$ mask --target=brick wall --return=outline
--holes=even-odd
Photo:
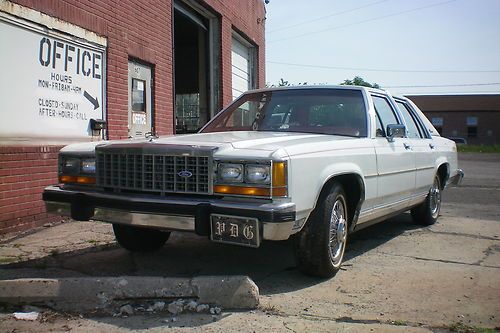
[[[461,137],[466,139],[468,144],[483,144],[487,145],[500,144],[500,111],[427,111],[423,112],[430,121],[434,117],[438,117],[443,118],[442,135],[446,137]],[[477,136],[471,138],[468,134],[467,117],[470,116],[477,117]]]
[[[107,38],[106,104],[109,139],[127,138],[128,109],[128,60],[133,59],[150,64],[154,70],[154,95],[155,126],[159,135],[168,135],[173,133],[174,126],[172,21],[172,0],[150,0],[146,1],[124,0],[11,0],[11,1],[89,30]],[[26,146],[22,147],[4,146],[0,144],[0,233],[22,230],[41,225],[58,217],[46,215],[41,197],[43,187],[57,182],[57,152],[61,146]],[[220,19],[221,56],[220,105],[225,106],[232,101],[231,78],[231,35],[233,30],[237,31],[249,40],[257,49],[258,70],[257,79],[259,88],[265,86],[264,45],[264,22],[265,12],[263,0],[207,0],[206,2],[196,1]]]
[[[158,116],[157,123],[157,130],[162,134],[171,134],[173,129],[172,122],[173,109],[172,86],[172,52],[171,43],[172,37],[171,24],[171,2],[150,0],[146,2],[141,1],[121,0],[116,1],[106,0],[15,0],[14,2],[87,29],[107,38],[108,42],[106,83],[107,91],[107,112],[109,128],[109,139],[127,138],[128,106],[128,58],[135,58],[153,65],[155,73],[155,88],[157,92],[154,103],[154,107]]]
[[[161,135],[172,134],[174,125],[173,77],[172,66],[173,57],[172,40],[172,0],[150,0],[146,1],[122,0],[12,0],[17,3],[71,23],[106,37],[108,41],[107,56],[107,106],[109,139],[127,138],[128,61],[131,57],[150,64],[154,67],[155,96],[154,105],[156,130]],[[219,17],[221,22],[221,104],[225,106],[232,101],[231,82],[231,35],[233,30],[239,31],[257,47],[258,71],[258,87],[263,87],[265,83],[264,23],[261,21],[265,16],[263,0],[209,0],[198,2]]]
[[[57,183],[57,156],[61,146],[9,147],[0,147],[0,234],[5,233],[29,229],[61,218],[46,214],[44,205],[41,199],[41,194],[45,186],[51,185]]]

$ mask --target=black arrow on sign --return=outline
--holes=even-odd
[[[94,106],[94,110],[98,108],[99,107],[99,103],[96,96],[95,100],[87,91],[84,91],[84,97],[88,99],[93,105]]]

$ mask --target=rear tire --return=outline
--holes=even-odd
[[[418,224],[427,226],[432,225],[437,221],[440,212],[441,204],[441,182],[440,177],[436,175],[432,186],[424,202],[415,208],[411,209],[411,213],[413,221]]]
[[[342,187],[339,183],[335,182],[331,187],[329,193],[324,197],[316,208],[311,214],[306,224],[301,232],[296,235],[294,243],[295,256],[298,269],[304,274],[322,277],[332,277],[337,273],[341,266],[346,246],[348,229],[348,214],[346,197]]]
[[[132,252],[150,252],[158,250],[163,246],[170,236],[170,232],[165,232],[153,229],[149,229],[117,224],[113,224],[113,229],[117,242],[124,248]]]

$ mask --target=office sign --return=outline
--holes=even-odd
[[[102,119],[104,115],[103,104],[105,67],[104,69],[105,48],[79,39],[69,37],[46,28],[37,29],[29,25],[23,25],[0,16],[0,44],[2,48],[0,55],[0,93],[2,97],[0,117],[0,139],[22,139],[39,138],[68,139],[72,140],[89,138],[91,134],[89,125],[90,119]]]

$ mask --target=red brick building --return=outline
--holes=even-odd
[[[500,144],[500,94],[472,94],[468,95],[422,95],[408,96],[424,113],[437,129],[441,135],[446,137],[465,138],[468,144],[483,144],[487,145]]]
[[[243,91],[264,86],[264,33],[265,9],[263,0],[171,0],[157,1],[103,0],[13,0],[0,2],[0,61],[4,70],[0,79],[0,92],[3,103],[0,113],[0,234],[36,227],[58,217],[46,215],[41,197],[43,187],[57,182],[57,153],[62,146],[72,142],[146,136],[149,132],[166,135],[194,132]],[[107,129],[99,130],[91,125],[101,119],[107,121]]]

